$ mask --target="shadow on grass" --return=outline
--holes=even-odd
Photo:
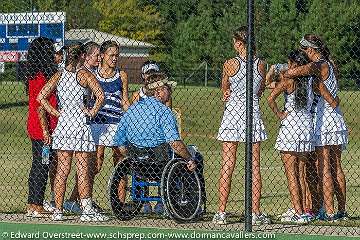
[[[20,102],[16,102],[10,103],[0,104],[0,109],[6,109],[16,107],[26,106],[29,103],[26,101],[22,101]]]

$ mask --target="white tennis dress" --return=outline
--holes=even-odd
[[[79,84],[77,80],[77,72],[70,72],[64,69],[57,85],[57,95],[61,107],[60,111],[60,115],[56,129],[54,130],[52,147],[53,149],[89,152],[95,151],[95,144],[91,134],[90,127],[86,122],[86,116],[83,111],[84,105],[83,100],[87,90]]]
[[[282,120],[278,136],[275,145],[275,149],[282,151],[303,152],[309,152],[314,150],[314,134],[312,113],[311,112],[313,100],[312,78],[308,78],[306,93],[307,102],[305,107],[301,109],[296,109],[295,94],[295,90],[289,94],[285,93],[285,110],[288,114],[285,119]]]
[[[221,141],[231,141],[246,142],[246,69],[246,61],[245,61],[239,57],[236,57],[239,63],[239,71],[233,76],[229,77],[230,87],[231,92],[229,100],[226,104],[222,120],[218,134],[217,139]],[[259,104],[259,99],[257,95],[261,85],[262,77],[258,69],[259,61],[260,61],[257,57],[254,62],[253,81],[253,95],[253,142],[257,142],[266,140],[267,136],[263,122],[261,118],[261,114]]]
[[[316,110],[315,137],[315,146],[338,145],[342,145],[342,148],[345,149],[348,142],[348,131],[341,111],[339,106],[334,110],[329,104],[323,97],[320,97]],[[327,62],[329,69],[329,76],[324,82],[325,86],[335,99],[337,97],[338,87],[336,78],[333,67],[331,63]]]

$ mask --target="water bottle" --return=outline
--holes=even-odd
[[[44,145],[42,149],[42,164],[44,164],[48,165],[50,162],[50,145]]]

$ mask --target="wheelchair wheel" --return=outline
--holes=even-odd
[[[183,159],[175,158],[173,156],[172,160],[169,161],[163,170],[161,180],[161,184],[160,188],[161,194],[162,204],[163,202],[165,214],[171,217],[172,217],[170,213],[170,207],[168,204],[167,196],[168,196],[166,185],[168,177],[169,170],[174,164],[175,163],[182,160]]]
[[[163,185],[164,183],[164,195],[166,206],[170,215],[176,220],[180,222],[190,221],[196,218],[199,212],[201,205],[201,187],[199,178],[195,171],[191,172],[187,170],[186,162],[182,161],[175,161],[164,170],[165,175]]]
[[[110,199],[110,206],[114,214],[118,219],[123,220],[130,220],[138,214],[142,208],[143,204],[141,201],[136,201],[132,200],[131,193],[131,185],[127,186],[131,181],[132,176],[131,173],[131,159],[127,158],[120,162],[119,162],[113,171],[108,184],[108,187]],[[121,201],[119,195],[119,186],[122,179],[125,179],[127,183],[125,183],[125,201]]]

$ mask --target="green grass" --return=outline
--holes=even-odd
[[[26,135],[26,128],[27,106],[15,106],[14,103],[26,101],[23,84],[0,84],[0,200],[0,212],[20,212],[25,208],[27,200],[27,178],[31,163],[31,147],[30,142]],[[209,211],[216,211],[218,199],[217,194],[218,181],[221,158],[221,143],[215,139],[223,112],[223,105],[220,99],[220,90],[216,88],[192,87],[186,87],[178,86],[174,93],[173,106],[181,110],[182,128],[182,134],[186,143],[197,145],[205,157],[205,175],[207,187],[208,205]],[[269,92],[265,92],[261,105],[263,113],[263,117],[268,133],[269,139],[262,144],[261,153],[261,161],[263,184],[261,207],[263,211],[275,216],[285,211],[290,205],[285,175],[279,153],[273,148],[278,131],[279,123],[265,103],[265,98]],[[342,109],[345,115],[347,125],[351,130],[349,147],[343,154],[343,165],[346,172],[347,182],[347,197],[349,214],[354,217],[353,221],[349,221],[347,225],[360,225],[359,201],[360,193],[359,170],[360,162],[358,161],[360,153],[360,109],[360,92],[347,91],[340,93]],[[239,146],[237,166],[233,178],[231,194],[229,198],[228,211],[239,213],[243,212],[244,178],[244,145]],[[106,187],[112,168],[111,152],[107,152],[103,170],[97,178],[94,191],[94,197],[102,206],[107,207]],[[73,172],[69,180],[68,193],[74,183]],[[136,85],[130,88],[135,89]],[[14,104],[5,108],[9,104]]]

